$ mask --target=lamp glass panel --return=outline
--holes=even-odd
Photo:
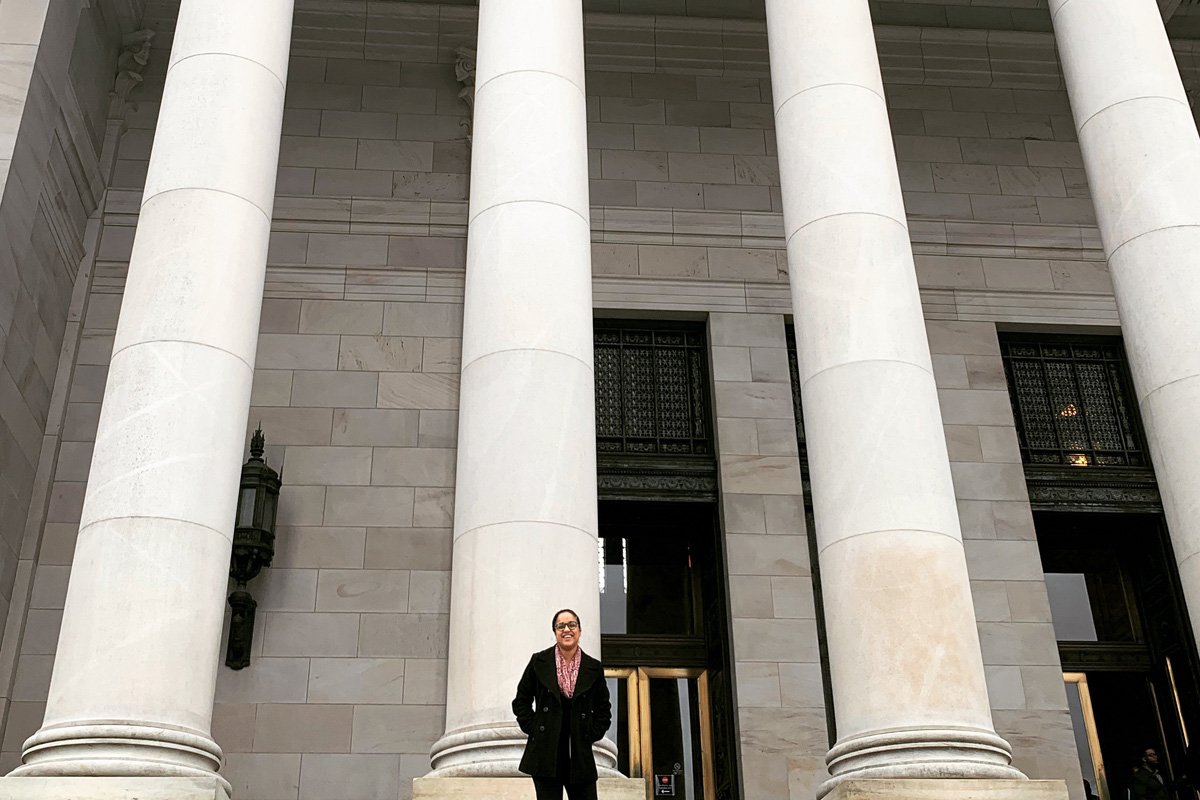
[[[273,492],[264,489],[265,495],[263,516],[261,522],[262,527],[273,532],[275,525],[277,507],[278,495]]]
[[[256,491],[255,487],[242,487],[240,492],[237,516],[236,527],[250,527],[254,525],[254,516]]]

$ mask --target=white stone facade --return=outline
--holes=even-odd
[[[249,800],[410,799],[413,779],[431,772],[430,751],[458,720],[481,721],[473,694],[446,701],[451,654],[451,564],[468,565],[456,541],[455,478],[495,484],[457,463],[467,264],[487,293],[505,271],[467,247],[481,225],[479,155],[489,135],[487,90],[479,92],[475,127],[454,66],[460,48],[480,46],[474,5],[298,0],[292,27],[273,208],[246,436],[259,422],[268,436],[268,462],[284,469],[276,562],[251,586],[260,605],[251,667],[239,672],[218,668],[211,727],[234,798]],[[766,22],[719,18],[719,4],[679,1],[639,16],[611,1],[582,16],[583,54],[560,53],[537,96],[551,96],[584,68],[579,127],[586,121],[586,171],[578,138],[579,185],[570,199],[590,205],[590,272],[555,309],[578,324],[553,345],[568,353],[590,329],[586,298],[597,316],[705,319],[709,334],[744,799],[807,800],[829,779],[824,698],[785,335],[794,315],[785,220],[820,180],[782,186],[778,155],[801,143],[808,127],[778,124]],[[885,1],[873,29],[896,167],[894,206],[902,204],[916,278],[907,307],[918,324],[905,332],[933,376],[914,396],[936,395],[945,437],[943,483],[947,542],[950,584],[965,554],[982,673],[962,679],[978,706],[968,716],[1012,745],[1012,767],[1032,779],[1065,780],[1074,800],[1084,795],[997,333],[1004,329],[1121,331],[1106,255],[1120,245],[1090,194],[1083,153],[1067,90],[1090,76],[1064,78],[1044,1],[973,17],[965,6]],[[0,610],[8,614],[0,653],[1,765],[6,773],[21,765],[23,745],[43,724],[89,477],[127,275],[145,193],[180,4],[169,0],[0,0],[0,101],[0,149],[0,290]],[[1194,394],[1167,403],[1147,427],[1195,423],[1195,372],[1133,366],[1141,396],[1179,380]],[[124,105],[108,97],[122,48],[137,53],[140,29],[154,32],[148,62]],[[1200,75],[1200,39],[1171,40],[1185,88]],[[583,224],[565,234],[556,220],[556,255],[576,249],[573,267],[587,263]],[[468,302],[467,323],[503,331],[505,309]],[[1197,358],[1158,348],[1162,330],[1139,333],[1154,365]],[[773,24],[823,0],[769,0]],[[1122,299],[1121,319],[1148,312],[1132,288]],[[230,308],[258,290],[226,281]],[[537,202],[534,181],[500,203]],[[482,0],[515,14],[536,0]],[[128,660],[132,687],[156,668]],[[209,15],[236,17],[238,3],[210,3]],[[1161,277],[1197,288],[1184,266]],[[1166,47],[1162,31],[1150,31],[1147,47]],[[494,330],[467,353],[478,362]],[[1153,95],[1159,70],[1133,96]],[[536,294],[536,277],[511,302]],[[866,345],[895,333],[880,326]]]

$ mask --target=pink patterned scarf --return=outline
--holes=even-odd
[[[555,656],[558,684],[564,696],[568,698],[573,697],[581,661],[581,650],[577,647],[569,663],[564,658],[560,648],[555,646]]]

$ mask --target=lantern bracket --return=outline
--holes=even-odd
[[[236,588],[228,597],[231,613],[228,644],[225,663],[230,669],[239,670],[249,665],[257,604],[247,589],[247,584],[272,562],[274,554],[276,516],[281,478],[264,460],[265,438],[260,426],[252,436],[249,457],[242,468],[232,548],[230,576],[236,583]]]

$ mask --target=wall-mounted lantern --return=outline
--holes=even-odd
[[[231,559],[230,576],[238,584],[227,600],[232,610],[225,665],[237,671],[249,665],[256,607],[257,603],[246,590],[247,583],[259,574],[262,569],[270,566],[274,553],[276,517],[281,480],[280,475],[264,461],[265,438],[260,427],[252,436],[249,458],[242,468]]]

